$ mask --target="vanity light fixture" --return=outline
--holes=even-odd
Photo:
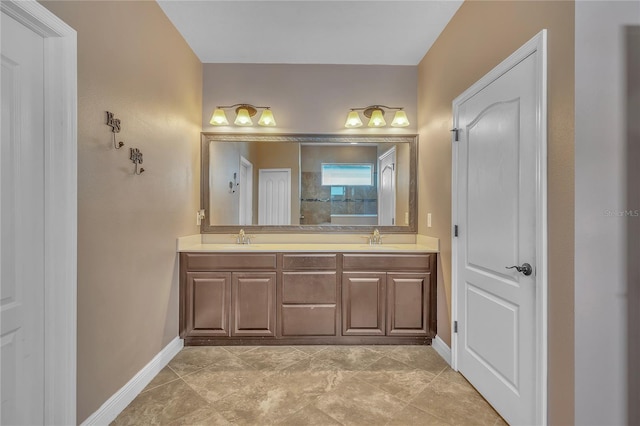
[[[210,123],[215,126],[220,126],[229,125],[229,122],[226,116],[225,109],[234,109],[236,113],[234,124],[238,126],[253,126],[252,117],[256,115],[258,109],[263,109],[258,124],[262,126],[272,127],[277,125],[270,107],[264,106],[256,106],[249,104],[234,104],[236,105],[224,106],[217,106],[212,115]]]
[[[345,128],[354,128],[361,127],[363,124],[358,111],[363,111],[364,116],[369,119],[368,127],[383,127],[387,124],[384,118],[385,110],[392,110],[396,111],[393,119],[391,123],[391,127],[406,127],[410,125],[406,113],[402,107],[390,107],[382,105],[372,105],[367,107],[357,108],[351,108],[345,123]]]

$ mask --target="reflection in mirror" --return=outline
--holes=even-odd
[[[360,144],[302,144],[300,150],[301,177],[300,196],[300,223],[308,225],[409,225],[405,221],[409,214],[408,191],[409,144],[362,143]]]
[[[202,205],[206,210],[207,220],[203,223],[202,232],[220,233],[235,232],[241,228],[261,232],[308,231],[367,231],[376,227],[387,232],[415,232],[416,154],[416,136],[374,136],[288,135],[255,135],[202,133]]]
[[[290,142],[276,142],[268,143],[252,141],[229,142],[209,141],[209,207],[209,224],[213,226],[218,225],[286,225],[299,224],[299,197],[295,196],[299,191],[299,144]],[[267,182],[278,177],[277,171],[283,173],[288,169],[291,177],[289,180],[283,179],[287,187],[282,189],[289,194],[285,196],[282,192],[266,194]],[[268,206],[287,219],[278,221],[274,219],[262,224],[258,213],[261,201],[264,201],[263,212]],[[288,200],[290,205],[288,212],[282,211]],[[262,182],[263,200],[259,199]]]

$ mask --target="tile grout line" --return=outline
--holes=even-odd
[[[408,401],[397,396],[392,394],[389,392],[381,388],[375,384],[369,382],[365,379],[363,378],[357,377],[355,378],[359,380],[362,382],[372,386],[377,389],[387,394],[392,396],[397,399],[408,404],[410,404],[412,400],[425,390],[434,379],[435,381],[435,375],[428,383],[424,385],[417,394],[411,397]]]
[[[408,400],[410,401],[407,401],[381,388],[374,384],[367,381],[366,380],[356,376],[354,376],[355,379],[363,383],[373,387],[386,394],[400,401],[409,405],[413,399],[413,397]],[[422,392],[428,385],[428,384],[423,388],[422,388],[418,394]],[[429,383],[431,383],[432,379]]]
[[[406,408],[410,406],[410,405],[411,404],[407,403],[395,414],[398,414],[405,410]],[[385,426],[389,425],[393,420],[394,422],[395,417],[396,416],[394,416],[385,423]]]
[[[162,386],[164,386],[172,383],[176,381],[181,379],[180,376],[177,376],[176,378],[166,382],[160,384],[148,389],[144,389],[141,393],[140,391],[140,395],[159,388]]]
[[[335,418],[330,414],[319,408],[314,406],[314,408],[315,408],[319,411],[326,415],[335,421],[339,424],[343,426],[346,426],[345,423],[342,422]]]
[[[370,386],[382,392],[386,395],[404,404],[406,402],[405,401],[390,393],[380,388],[361,379],[355,376],[352,378],[364,384]],[[394,415],[400,413],[405,407],[404,405],[402,408],[397,411]],[[392,417],[389,421],[391,421]]]
[[[446,365],[439,373],[435,375],[433,379],[417,394],[412,397],[409,401],[408,405],[419,410],[435,417],[447,423],[451,423],[448,420],[433,412],[414,404],[414,402],[418,396],[428,388],[435,382],[438,377],[440,377],[447,368]],[[454,384],[456,383],[451,383]]]
[[[429,410],[421,407],[417,405],[413,405],[413,401],[420,395],[418,394],[412,398],[410,404],[411,406],[449,423],[448,421],[436,413]],[[470,385],[475,393],[482,399],[497,416],[494,423],[494,426],[501,417],[495,410],[492,405],[488,403],[484,397],[471,385]],[[447,369],[445,366],[442,371],[432,380],[427,385],[421,392],[421,393],[433,384]],[[452,381],[447,381],[448,384],[451,385],[460,390],[465,390],[464,386],[459,384]]]

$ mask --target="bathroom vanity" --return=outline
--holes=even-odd
[[[429,344],[436,333],[436,254],[413,244],[400,244],[392,247],[357,245],[288,244],[276,245],[203,245],[180,253],[180,335],[188,345],[281,344]]]
[[[429,344],[436,333],[436,267],[437,247],[417,244],[385,244],[395,239],[417,242],[417,135],[230,134],[202,133],[201,154],[201,240],[180,250],[180,335],[188,345],[275,344]],[[290,241],[283,244],[222,244],[218,241],[261,242],[269,239]],[[352,244],[364,237],[376,245]],[[380,246],[382,232],[386,243]],[[215,244],[202,242],[216,240]]]

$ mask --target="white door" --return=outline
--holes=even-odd
[[[545,422],[536,411],[540,369],[537,363],[538,346],[536,342],[539,323],[536,310],[538,256],[536,222],[538,211],[540,145],[545,139],[540,130],[542,89],[540,74],[542,55],[537,50],[527,55],[519,54],[505,61],[498,72],[489,75],[454,101],[454,118],[458,132],[455,162],[456,202],[454,222],[459,230],[455,250],[455,294],[457,329],[456,348],[457,368],[497,410],[511,424],[532,424]],[[519,272],[516,268],[524,265],[525,269]]]
[[[239,184],[238,188],[239,196],[239,225],[253,225],[253,164],[242,156],[240,156],[239,179]]]
[[[379,181],[378,192],[378,225],[385,226],[391,226],[395,225],[396,195],[396,149],[393,147],[380,156],[378,160]]]
[[[259,209],[258,214],[259,218],[258,225],[291,225],[291,169],[259,169]]]
[[[44,51],[44,39],[2,12],[1,21],[1,60],[2,120],[0,160],[1,167],[0,176],[0,251],[1,387],[1,425],[44,424],[44,217]]]

